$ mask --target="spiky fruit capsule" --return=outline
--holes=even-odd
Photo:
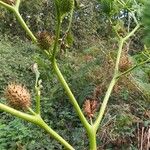
[[[51,46],[54,40],[50,33],[46,31],[42,31],[44,32],[39,32],[37,36],[39,47],[42,49],[48,50]]]
[[[74,5],[74,0],[60,0],[59,4],[60,2],[60,9],[59,7],[60,11],[60,12],[62,15],[68,13],[73,9]]]
[[[8,85],[5,90],[5,93],[4,93],[7,100],[8,100],[8,104],[14,108],[19,109],[26,110],[29,106],[30,108],[31,102],[31,98],[30,94],[26,88],[19,84],[12,83]]]
[[[1,0],[4,2],[10,5],[14,5],[16,1],[17,0]]]

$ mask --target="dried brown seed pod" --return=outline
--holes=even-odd
[[[128,56],[127,55],[123,55],[120,60],[119,66],[119,70],[122,72],[123,72],[129,69],[132,65],[131,61],[130,61]]]
[[[16,2],[16,0],[1,0],[4,2],[10,5],[14,5]]]
[[[94,117],[94,113],[96,112],[98,105],[98,101],[96,100],[92,100],[88,99],[86,100],[85,101],[83,107],[83,109],[84,111],[87,116],[87,117],[92,118]]]
[[[8,101],[8,104],[14,108],[19,109],[26,110],[29,106],[30,108],[31,102],[31,96],[29,92],[26,88],[19,84],[14,83],[10,83],[12,84],[9,84],[6,88],[4,92],[5,96]]]
[[[43,32],[39,32],[37,36],[38,42],[39,47],[42,49],[48,50],[52,45],[54,41],[54,39],[52,35],[48,32],[46,31],[41,31]]]

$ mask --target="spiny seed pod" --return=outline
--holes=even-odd
[[[129,69],[132,65],[132,64],[127,55],[123,55],[121,58],[119,65],[119,69],[122,73],[123,72]]]
[[[37,36],[38,42],[39,47],[42,49],[48,50],[51,46],[52,45],[54,40],[50,33],[46,31],[42,31],[44,32],[39,32]]]
[[[14,5],[16,1],[17,0],[1,0],[4,2],[10,5]]]
[[[62,15],[68,13],[73,9],[74,5],[74,0],[60,0],[60,3],[59,1],[60,9],[59,7],[60,11],[60,12]]]
[[[31,104],[31,98],[30,94],[26,88],[21,85],[13,83],[9,84],[6,88],[4,92],[5,96],[8,101],[8,104],[14,108],[19,109],[26,110]]]

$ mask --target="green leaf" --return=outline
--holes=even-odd
[[[72,46],[74,41],[73,35],[71,31],[67,34],[66,39],[66,41],[67,45]]]
[[[97,0],[100,2],[103,12],[107,14],[108,16],[110,14],[113,8],[113,0]]]

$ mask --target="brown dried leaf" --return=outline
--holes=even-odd
[[[89,118],[93,118],[94,116],[95,111],[96,112],[98,105],[98,101],[96,100],[92,100],[86,99],[88,100],[85,100],[83,107],[85,113]]]

